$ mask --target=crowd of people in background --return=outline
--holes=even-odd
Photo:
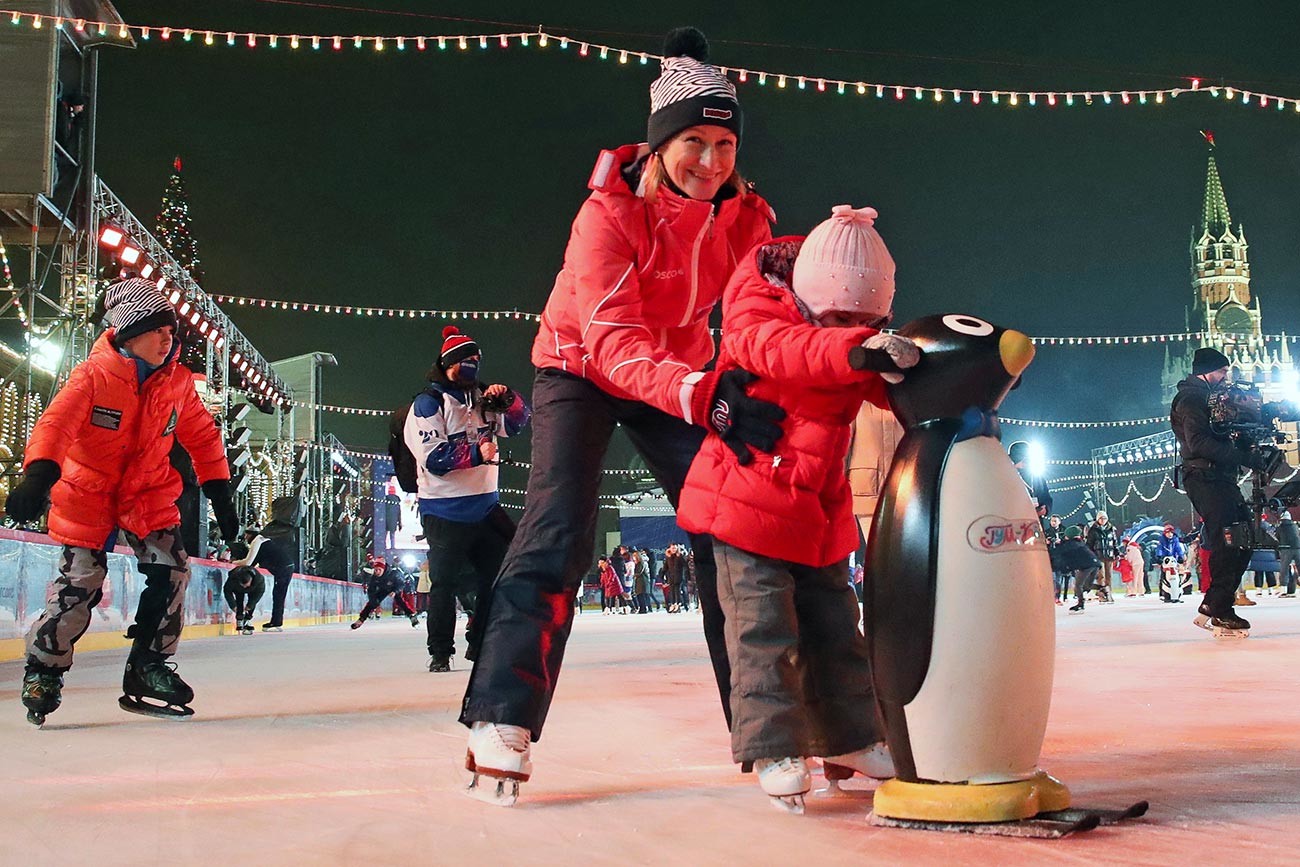
[[[587,601],[599,598],[602,614],[645,614],[661,610],[671,613],[691,611],[693,601],[698,611],[694,553],[683,545],[670,544],[660,556],[646,547],[636,548],[618,544],[608,555],[600,555],[592,572],[579,587],[575,605],[580,613]]]
[[[1100,511],[1093,520],[1066,526],[1060,515],[1051,514],[1044,529],[1052,566],[1056,605],[1062,605],[1072,594],[1076,600],[1069,613],[1082,612],[1090,595],[1099,603],[1114,603],[1114,573],[1118,573],[1126,598],[1138,598],[1158,593],[1163,603],[1181,603],[1194,587],[1203,592],[1210,578],[1205,553],[1199,546],[1199,526],[1183,536],[1171,522],[1163,525],[1157,541],[1144,544],[1136,538],[1136,529],[1123,533]],[[1277,542],[1277,552],[1261,548],[1252,559],[1248,571],[1257,594],[1295,599],[1297,580],[1300,576],[1300,533],[1291,515],[1283,510],[1274,521],[1262,520],[1262,529]],[[1248,594],[1244,576],[1233,603],[1241,607],[1257,604]]]

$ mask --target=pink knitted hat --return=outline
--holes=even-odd
[[[795,262],[792,275],[793,291],[816,318],[834,310],[864,314],[870,317],[884,317],[891,313],[895,287],[895,263],[873,224],[878,212],[870,207],[856,209],[849,205],[837,205],[832,210],[832,216],[814,228],[803,243]]]

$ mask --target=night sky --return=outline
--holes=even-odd
[[[323,302],[424,308],[541,310],[598,150],[644,138],[648,86],[659,68],[533,48],[414,52],[326,51],[164,44],[155,39],[136,50],[103,52],[98,172],[137,214],[152,221],[176,153],[184,159],[194,227],[211,292]],[[1234,222],[1244,223],[1266,332],[1300,332],[1300,114],[1191,96],[1156,105],[1036,108],[905,101],[758,86],[737,85],[747,119],[739,166],[777,210],[777,234],[804,234],[839,202],[873,206],[898,267],[897,322],[935,312],[970,312],[1035,335],[1179,332],[1190,296],[1188,238],[1200,214],[1207,157],[1200,128],[1216,133],[1219,166]],[[738,17],[738,5],[673,2],[646,4],[501,2],[438,9],[512,24],[437,19],[417,0],[386,0],[347,12],[320,4],[235,1],[207,4],[117,0],[128,23],[291,33],[452,34],[547,28],[630,49],[656,51],[670,27],[694,23],[710,36],[715,64],[945,88],[1072,90],[1186,86],[1189,76],[1289,97],[1300,96],[1293,3],[753,3]],[[340,360],[326,375],[326,401],[387,409],[420,389],[443,322],[369,319],[231,308],[227,310],[263,353],[272,359],[323,349]],[[1072,420],[1132,418],[1160,414],[1160,350],[1148,347],[1044,348],[1002,411],[1014,417]],[[536,326],[520,322],[477,322],[465,327],[485,349],[485,378],[531,389],[528,351]],[[1159,429],[1035,433],[1055,458],[1084,458],[1089,447]],[[330,415],[326,423],[345,441],[366,449],[384,445],[386,420]],[[629,449],[619,444],[608,465],[622,466]],[[1008,427],[1004,441],[1031,433]],[[502,485],[523,486],[517,470]]]

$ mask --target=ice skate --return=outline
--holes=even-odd
[[[360,618],[350,624],[350,628],[353,630],[360,628],[364,622],[364,618]]]
[[[826,788],[817,790],[816,795],[825,797],[838,795],[843,792],[839,782],[851,778],[855,773],[878,780],[890,779],[895,776],[894,764],[887,745],[882,741],[856,752],[822,759],[823,773],[827,783]]]
[[[411,614],[409,618],[412,626],[418,628],[421,624],[419,617],[415,614]]]
[[[261,627],[261,631],[266,632],[283,632],[283,627],[279,625],[274,625],[270,623],[264,623]]]
[[[61,703],[61,690],[63,683],[63,674],[58,672],[48,672],[29,669],[24,673],[21,695],[21,700],[27,711],[27,721],[39,727],[43,725],[47,716],[57,710]]]
[[[520,784],[531,777],[530,744],[530,732],[523,727],[487,722],[476,722],[472,724],[467,746],[466,767],[473,775],[465,793],[471,797],[498,806],[512,806],[517,800]]]
[[[429,672],[439,673],[451,671],[450,656],[443,654],[431,655],[430,662],[428,668]]]
[[[1225,614],[1214,616],[1203,603],[1198,610],[1198,614],[1193,623],[1199,627],[1210,631],[1217,639],[1243,639],[1248,637],[1251,624],[1246,619],[1237,616],[1230,607]]]
[[[1082,602],[1080,602],[1075,605],[1070,607],[1068,610],[1068,614],[1081,614],[1084,610],[1084,606]]]
[[[243,635],[250,635],[254,633],[254,628],[249,620],[245,620],[241,626],[241,631]]]
[[[785,757],[777,759],[757,759],[753,764],[763,791],[769,795],[771,804],[775,809],[792,814],[803,815],[805,808],[804,795],[811,790],[811,775],[803,757]]]
[[[188,717],[195,712],[188,706],[194,696],[193,690],[176,673],[175,664],[168,662],[165,656],[152,652],[142,652],[129,657],[123,677],[123,695],[119,700],[119,706],[126,711],[150,716],[172,718]]]

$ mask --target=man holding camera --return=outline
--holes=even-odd
[[[478,579],[474,613],[467,627],[468,659],[474,659],[487,613],[490,591],[516,527],[498,501],[498,468],[496,436],[514,436],[528,424],[531,411],[521,395],[502,384],[480,385],[481,352],[476,342],[453,326],[444,327],[441,352],[427,376],[430,385],[415,398],[405,422],[402,438],[416,460],[419,510],[424,536],[429,547],[428,644],[431,672],[449,672],[454,643],[456,582],[465,567],[473,569]]]
[[[1238,476],[1242,466],[1262,470],[1268,466],[1270,456],[1260,450],[1240,448],[1227,433],[1218,433],[1212,428],[1209,404],[1212,390],[1223,383],[1229,372],[1230,361],[1223,353],[1208,347],[1197,349],[1193,357],[1192,375],[1180,382],[1171,409],[1170,423],[1181,450],[1183,486],[1195,509],[1204,520],[1200,544],[1209,551],[1211,581],[1198,611],[1205,619],[1198,619],[1198,624],[1234,631],[1244,631],[1250,628],[1249,622],[1236,615],[1232,607],[1236,589],[1250,560],[1251,551],[1248,533],[1241,532],[1240,525],[1250,522],[1251,515],[1240,490]],[[1225,529],[1236,529],[1225,537]]]

